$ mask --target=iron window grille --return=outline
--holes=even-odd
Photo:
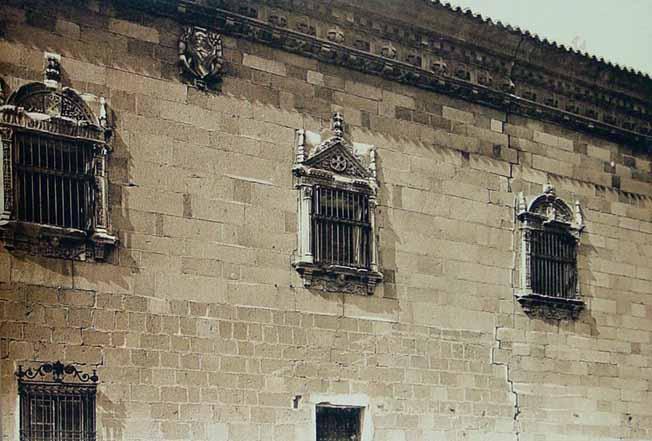
[[[80,141],[51,137],[32,133],[16,132],[14,139],[15,185],[15,192],[17,203],[16,219],[19,221],[87,231],[91,226],[91,218],[94,202],[94,179],[92,165],[92,147]]]
[[[351,144],[344,136],[344,124],[342,116],[336,113],[333,117],[331,138],[321,141],[321,135],[297,130],[297,148],[293,172],[298,193],[298,245],[293,264],[301,276],[305,287],[332,292],[344,292],[358,294],[372,294],[376,285],[383,279],[378,267],[377,236],[375,216],[378,185],[376,174],[376,163],[375,148],[369,145]]]
[[[530,231],[530,246],[531,250],[530,267],[532,291],[545,296],[572,299],[577,297],[577,259],[576,252],[577,246],[575,238],[567,232],[553,229],[544,229]]]
[[[20,403],[20,441],[96,441],[96,387],[98,378],[94,370],[92,376],[80,372],[73,366],[57,362],[52,364],[44,364],[36,369],[23,370],[21,365],[17,372]],[[67,375],[73,381],[63,381]],[[39,381],[40,377],[47,377],[46,381]]]
[[[104,259],[106,251],[117,242],[111,231],[108,212],[108,186],[106,170],[111,134],[104,100],[100,98],[100,117],[94,114],[80,95],[70,88],[62,88],[60,83],[59,60],[56,55],[46,53],[47,63],[44,83],[29,83],[15,90],[0,109],[0,237],[7,249],[14,249],[42,255],[78,259]]]
[[[369,196],[363,193],[331,188],[316,186],[313,192],[312,209],[312,236],[311,241],[314,260],[317,264],[335,265],[369,270],[371,265],[371,228],[369,206]]]
[[[561,199],[556,196],[554,188],[546,186],[543,194],[535,198],[528,204],[524,196],[520,194],[518,218],[520,222],[521,245],[520,250],[520,289],[516,296],[526,312],[552,319],[576,318],[584,307],[580,294],[577,257],[581,234],[584,228],[582,212],[578,202],[573,210]]]

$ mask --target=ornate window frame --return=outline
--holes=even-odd
[[[579,273],[576,260],[573,274],[575,286],[573,295],[552,296],[536,292],[533,281],[532,263],[535,258],[533,251],[533,236],[536,231],[554,231],[560,234],[565,234],[572,238],[576,257],[582,233],[585,227],[580,204],[578,200],[573,209],[563,200],[556,196],[555,189],[549,185],[545,185],[543,193],[535,197],[528,203],[525,196],[521,193],[518,197],[518,209],[517,216],[519,223],[520,242],[519,277],[520,287],[516,294],[516,298],[527,314],[556,320],[577,318],[585,306],[580,294]]]
[[[379,270],[375,213],[377,204],[378,185],[376,167],[376,147],[367,144],[351,143],[346,139],[344,129],[344,119],[340,113],[334,113],[331,126],[332,136],[323,141],[320,134],[298,130],[293,174],[295,178],[295,187],[298,191],[298,247],[293,264],[303,279],[305,287],[331,292],[341,292],[366,295],[373,294],[375,287],[384,278]],[[312,211],[313,191],[317,186],[362,193],[367,196],[369,213],[370,235],[369,251],[370,256],[368,268],[357,268],[316,262],[313,253],[313,232]]]
[[[96,116],[83,99],[74,89],[60,86],[60,59],[59,55],[46,53],[45,81],[25,84],[14,91],[0,107],[0,235],[5,247],[42,255],[83,260],[91,259],[100,260],[104,259],[107,249],[114,246],[118,240],[112,235],[108,207],[108,187],[106,167],[111,145],[112,130],[109,126],[105,100],[100,98],[100,116]],[[90,166],[93,178],[91,195],[92,205],[90,228],[86,230],[23,222],[17,219],[17,197],[15,193],[16,177],[14,168],[13,145],[16,133],[27,133],[79,142],[92,146]]]

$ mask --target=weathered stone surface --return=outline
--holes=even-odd
[[[652,438],[650,404],[652,325],[652,183],[649,157],[636,148],[374,76],[236,38],[225,38],[228,65],[221,91],[201,91],[179,82],[174,64],[180,23],[130,10],[123,1],[106,7],[96,2],[44,8],[44,2],[24,1],[0,9],[4,38],[0,43],[1,75],[10,87],[41,79],[43,49],[60,51],[65,77],[97,103],[100,94],[106,97],[116,124],[110,165],[112,223],[121,240],[118,251],[102,264],[39,257],[0,250],[0,377],[1,439],[17,441],[16,365],[59,360],[98,370],[98,439],[311,441],[314,397],[318,394],[365,395],[377,440],[501,440],[572,441]],[[290,264],[297,245],[297,196],[292,177],[296,128],[319,132],[328,128],[332,111],[342,111],[347,121],[345,137],[377,146],[379,261],[385,280],[370,297],[308,290]],[[526,316],[513,297],[518,275],[515,209],[518,192],[537,195],[550,182],[565,200],[582,202],[586,227],[579,250],[580,287],[587,307],[577,321],[547,321]],[[321,26],[328,20],[348,20],[348,10],[325,4],[318,10],[287,11],[291,27],[302,13]],[[371,1],[345,3],[408,23],[411,19],[401,7]],[[428,24],[442,30],[448,22]]]

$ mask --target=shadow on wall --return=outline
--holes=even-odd
[[[123,402],[112,402],[102,391],[98,390],[97,395],[97,405],[98,413],[97,417],[98,425],[98,432],[101,432],[101,437],[97,437],[107,441],[118,441],[123,439],[123,434],[125,429],[126,407]]]
[[[593,337],[598,337],[600,333],[598,328],[596,319],[592,316],[592,300],[596,293],[587,293],[588,289],[588,282],[595,282],[596,278],[593,274],[589,265],[585,266],[581,265],[577,267],[579,272],[580,293],[586,305],[578,319],[578,323],[582,323],[588,326],[590,331],[589,335]],[[590,242],[590,236],[585,236],[579,248],[579,255],[582,256],[584,261],[587,262],[593,257],[599,257],[601,251]]]
[[[396,260],[397,245],[400,241],[398,236],[395,232],[388,213],[389,207],[395,207],[397,200],[401,198],[388,190],[387,184],[379,186],[377,215],[377,232],[378,242],[379,264],[384,277],[383,285],[384,289],[384,297],[398,300],[398,295],[396,283],[396,273],[397,269]],[[377,168],[378,182],[382,183],[386,183],[383,165],[384,160],[381,153],[377,157]],[[399,308],[398,302],[393,309]],[[389,200],[391,196],[394,200]]]

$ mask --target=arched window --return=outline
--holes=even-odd
[[[341,114],[335,114],[332,123],[333,136],[322,143],[320,135],[299,131],[294,172],[298,191],[299,245],[294,265],[304,279],[305,286],[326,291],[371,294],[382,276],[378,269],[375,224],[375,211],[377,191],[375,151],[372,145],[350,144],[344,138],[344,122]]]
[[[81,97],[73,89],[59,87],[58,57],[50,54],[47,59],[46,80],[42,83],[29,83],[14,91],[0,110],[0,126],[2,186],[0,196],[0,233],[6,248],[20,249],[45,255],[82,259],[103,259],[107,245],[113,245],[116,240],[110,233],[107,205],[106,163],[111,132],[107,127],[104,103],[101,99],[100,117],[95,116]]]
[[[520,222],[520,281],[521,285],[518,299],[527,313],[541,313],[548,318],[575,318],[584,306],[579,294],[579,287],[577,263],[578,246],[584,226],[580,206],[577,202],[573,211],[564,201],[556,196],[554,188],[547,185],[543,194],[535,198],[528,204],[524,196],[520,195],[518,218]]]

